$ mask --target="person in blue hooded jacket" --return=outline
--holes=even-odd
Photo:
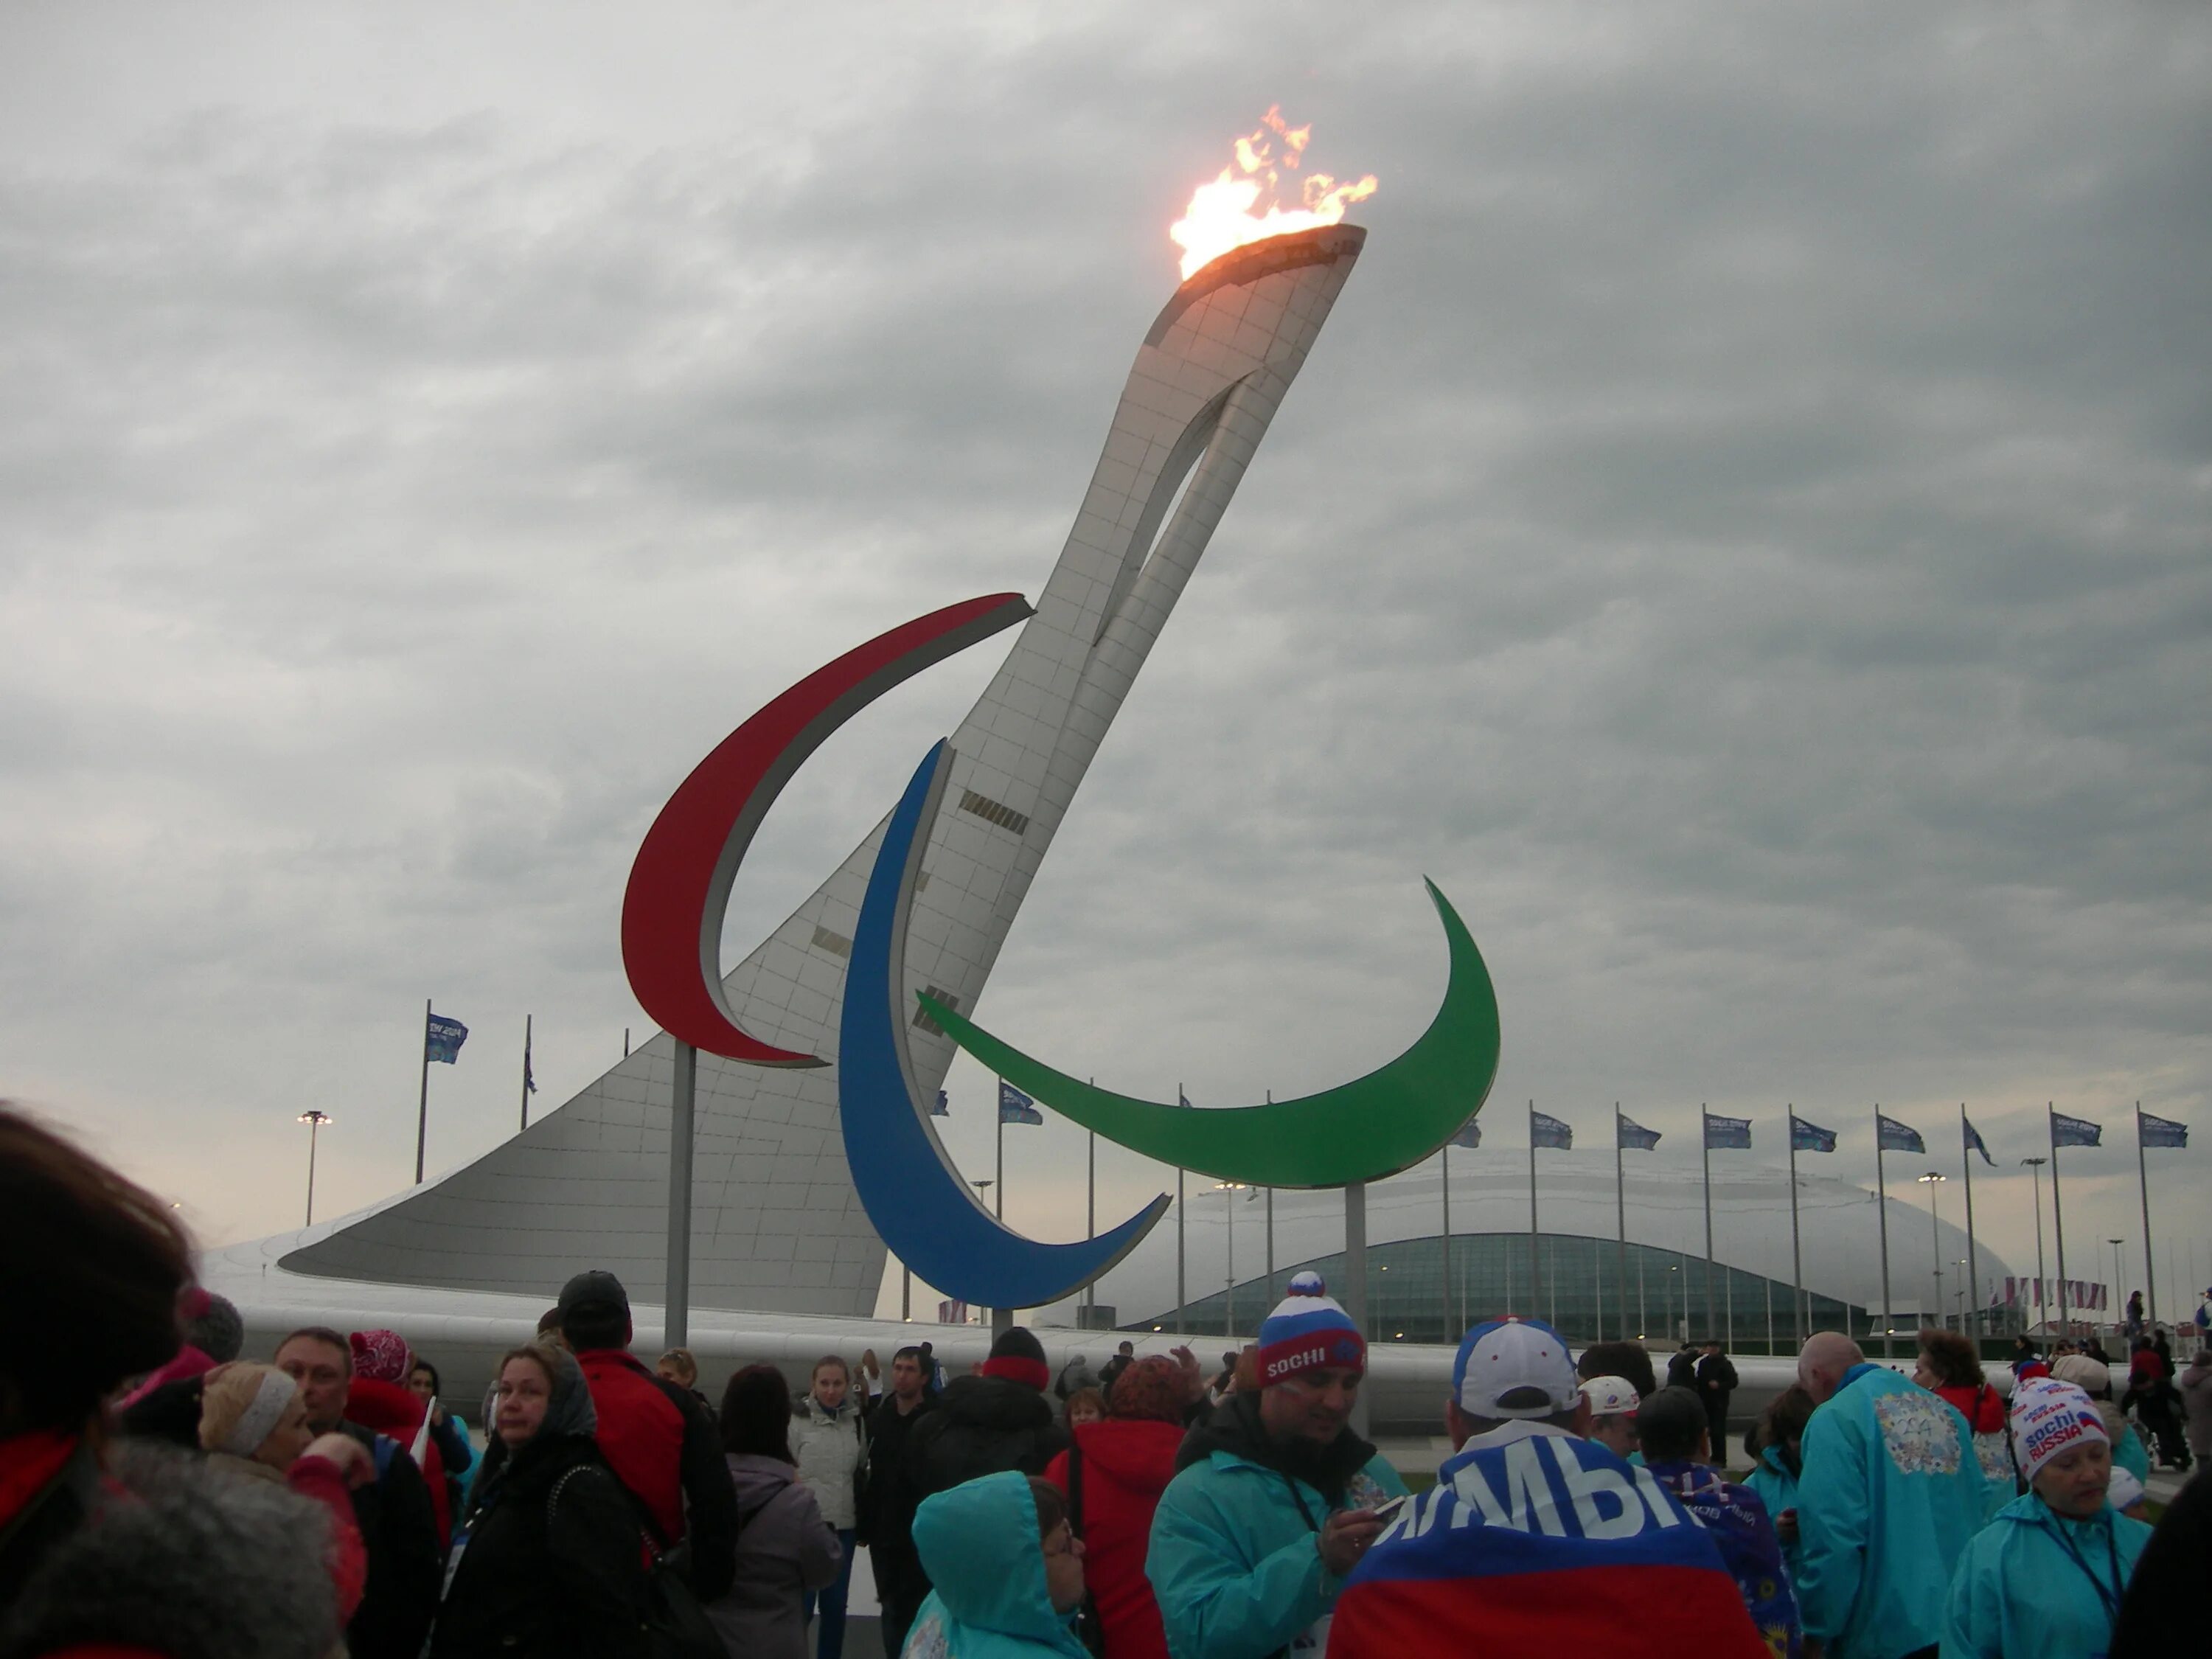
[[[1936,1653],[1951,1577],[1969,1541],[1988,1520],[1985,1483],[1966,1421],[1951,1405],[1891,1370],[1867,1362],[1855,1341],[1838,1332],[1822,1332],[1809,1338],[1799,1358],[1799,1382],[1817,1405],[1803,1437],[1797,1503],[1801,1564],[1796,1587],[1807,1638],[1822,1643],[1829,1659],[1899,1659]]]
[[[915,1515],[911,1536],[934,1587],[921,1606],[902,1650],[902,1659],[1042,1659],[1042,1655],[1088,1659],[1071,1620],[1084,1600],[1083,1546],[1072,1534],[1063,1494],[1048,1482],[1013,1471],[975,1479],[924,1499]]]
[[[2045,1379],[2021,1385],[2009,1413],[2013,1441],[2031,1490],[2007,1504],[1962,1555],[1951,1585],[1942,1645],[1944,1659],[2105,1659],[2127,1586],[2153,1531],[2148,1525],[2115,1512],[2107,1499],[2112,1449],[2096,1404],[2075,1384]]]
[[[1407,1490],[1389,1462],[1347,1426],[1365,1366],[1365,1341],[1315,1273],[1295,1276],[1289,1296],[1262,1324],[1250,1372],[1205,1425],[1193,1431],[1177,1456],[1178,1470],[1156,1507],[1146,1563],[1172,1659],[1260,1659],[1285,1650],[1294,1656],[1319,1654],[1327,1644],[1328,1617],[1342,1584],[1384,1525],[1373,1506]]]

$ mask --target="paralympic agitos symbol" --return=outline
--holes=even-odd
[[[932,1130],[907,1040],[912,1008],[902,995],[908,921],[930,828],[936,821],[953,751],[941,740],[926,756],[887,821],[868,880],[848,969],[836,1061],[843,1144],[854,1186],[884,1243],[926,1282],[996,1307],[1042,1306],[1089,1283],[1133,1248],[1167,1208],[1165,1194],[1099,1237],[1068,1244],[1042,1244],[1006,1228],[975,1201]],[[972,599],[905,623],[848,653],[771,701],[717,746],[673,793],[646,836],[632,869],[623,907],[623,950],[628,975],[645,1012],[678,1040],[732,1060],[770,1066],[820,1066],[823,1057],[774,1047],[747,1035],[723,992],[717,951],[723,917],[737,867],[770,805],[807,756],[858,710],[915,673],[1030,615],[1018,594]],[[1443,1000],[1429,1028],[1401,1055],[1363,1078],[1306,1097],[1239,1108],[1192,1110],[1101,1091],[1026,1056],[925,994],[918,1002],[963,1050],[1050,1108],[1134,1152],[1223,1179],[1275,1187],[1328,1187],[1386,1176],[1428,1157],[1480,1106],[1496,1074],[1500,1030],[1493,986],[1471,936],[1440,890],[1428,884],[1447,939],[1450,969]],[[965,1288],[988,1261],[988,1295]]]

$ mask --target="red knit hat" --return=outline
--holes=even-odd
[[[412,1355],[404,1340],[389,1328],[352,1333],[349,1340],[355,1374],[363,1377],[403,1385],[407,1382]]]
[[[1138,1359],[1122,1370],[1108,1392],[1108,1411],[1115,1419],[1140,1419],[1181,1423],[1189,1392],[1182,1369],[1174,1359],[1152,1354]]]

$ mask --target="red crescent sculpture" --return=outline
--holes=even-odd
[[[810,1067],[829,1063],[815,1055],[766,1044],[740,1030],[723,991],[719,951],[721,927],[736,871],[763,816],[790,778],[822,741],[860,709],[917,672],[1027,617],[1032,610],[1018,593],[988,595],[944,608],[885,632],[817,670],[761,708],[714,748],[670,797],[641,845],[625,890],[622,918],[623,957],[629,982],[646,1013],[671,1035],[706,1052],[766,1066]]]

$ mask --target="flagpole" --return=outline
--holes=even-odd
[[[1086,1188],[1086,1238],[1096,1238],[1096,1131],[1088,1133]],[[1095,1278],[1085,1288],[1085,1300],[1089,1305],[1095,1307],[1096,1282]]]
[[[1003,1204],[1005,1188],[1004,1170],[1005,1085],[1003,1079],[994,1079],[997,1087],[996,1166],[994,1172],[994,1213],[997,1219],[1003,1220]]]
[[[1887,1238],[1887,1202],[1881,1114],[1878,1102],[1875,1106],[1877,1157],[1877,1206],[1881,1242],[1881,1265],[1882,1283],[1883,1352],[1885,1359],[1893,1355],[1893,1342],[1891,1332],[1893,1322],[1889,1261]]]
[[[2044,1237],[2041,1221],[2039,1191],[2040,1168],[2049,1160],[2043,1158],[2026,1158],[2021,1162],[2031,1169],[2035,1217],[2035,1229],[2038,1249],[2038,1272],[2035,1282],[2036,1322],[2039,1326],[2048,1324],[2047,1308],[2046,1273],[2044,1252]]]
[[[1224,1182],[1227,1225],[1227,1274],[1224,1303],[1224,1337],[1231,1341],[1236,1341],[1235,1311],[1234,1212],[1236,1200],[1235,1192],[1240,1188],[1241,1183]]]
[[[1703,1161],[1705,1258],[1705,1298],[1704,1321],[1708,1335],[1715,1328],[1712,1316],[1714,1255],[1710,1171],[1710,1126],[1707,1103],[1701,1103],[1701,1157]]]
[[[1265,1203],[1266,1265],[1267,1278],[1267,1293],[1263,1306],[1271,1311],[1275,1302],[1274,1287],[1275,1261],[1273,1221],[1273,1188],[1270,1186],[1265,1189]],[[1272,1105],[1272,1089],[1263,1091],[1265,1101]]]
[[[1962,1166],[1964,1172],[1966,1223],[1969,1243],[1967,1286],[1968,1290],[1967,1304],[1972,1310],[1975,1333],[1978,1338],[1981,1322],[1978,1293],[1978,1265],[1976,1244],[1972,1180],[1972,1149],[1966,1145],[1966,1129],[1968,1125],[1963,1102],[1960,1108],[1962,1129],[1961,1140]]]
[[[1808,1337],[1808,1311],[1805,1307],[1802,1269],[1802,1253],[1796,1161],[1797,1133],[1793,1102],[1789,1108],[1789,1161],[1791,1206],[1793,1272],[1793,1328],[1796,1343],[1802,1348]]]
[[[2149,1205],[2148,1200],[2147,1169],[2142,1133],[2142,1111],[2138,1100],[2136,1109],[2138,1149],[2139,1181],[2144,1232],[2148,1325],[2154,1333],[2157,1326],[2156,1292]]]
[[[422,1143],[429,1135],[429,998],[422,998],[422,1098],[416,1108],[416,1186],[422,1186]]]
[[[1625,1179],[1622,1151],[1621,1109],[1617,1100],[1615,1112],[1617,1242],[1617,1293],[1620,1304],[1620,1336],[1626,1338],[1626,1271],[1625,1206]]]
[[[1534,1108],[1533,1099],[1529,1103],[1529,1146],[1531,1272],[1528,1309],[1533,1317],[1539,1297],[1539,1237],[1536,1165],[1536,1142],[1534,1121]]]
[[[1183,1310],[1187,1308],[1186,1269],[1186,1237],[1184,1208],[1185,1194],[1183,1169],[1178,1164],[1176,1188],[1176,1285],[1179,1328],[1188,1322]],[[1182,1084],[1177,1082],[1176,1103],[1181,1106],[1184,1098]]]
[[[531,1075],[531,1061],[532,1024],[532,1016],[526,1015],[526,1040],[520,1103],[520,1128],[526,1131],[528,1125],[527,1106],[532,1081]]]
[[[2063,1249],[2063,1210],[2061,1206],[2059,1160],[2057,1156],[2058,1146],[2056,1133],[2055,1103],[2046,1103],[2051,1146],[2051,1163],[2053,1176],[2055,1242],[2057,1261],[2057,1293],[2060,1336],[2066,1334],[2069,1326],[2066,1271]]]

